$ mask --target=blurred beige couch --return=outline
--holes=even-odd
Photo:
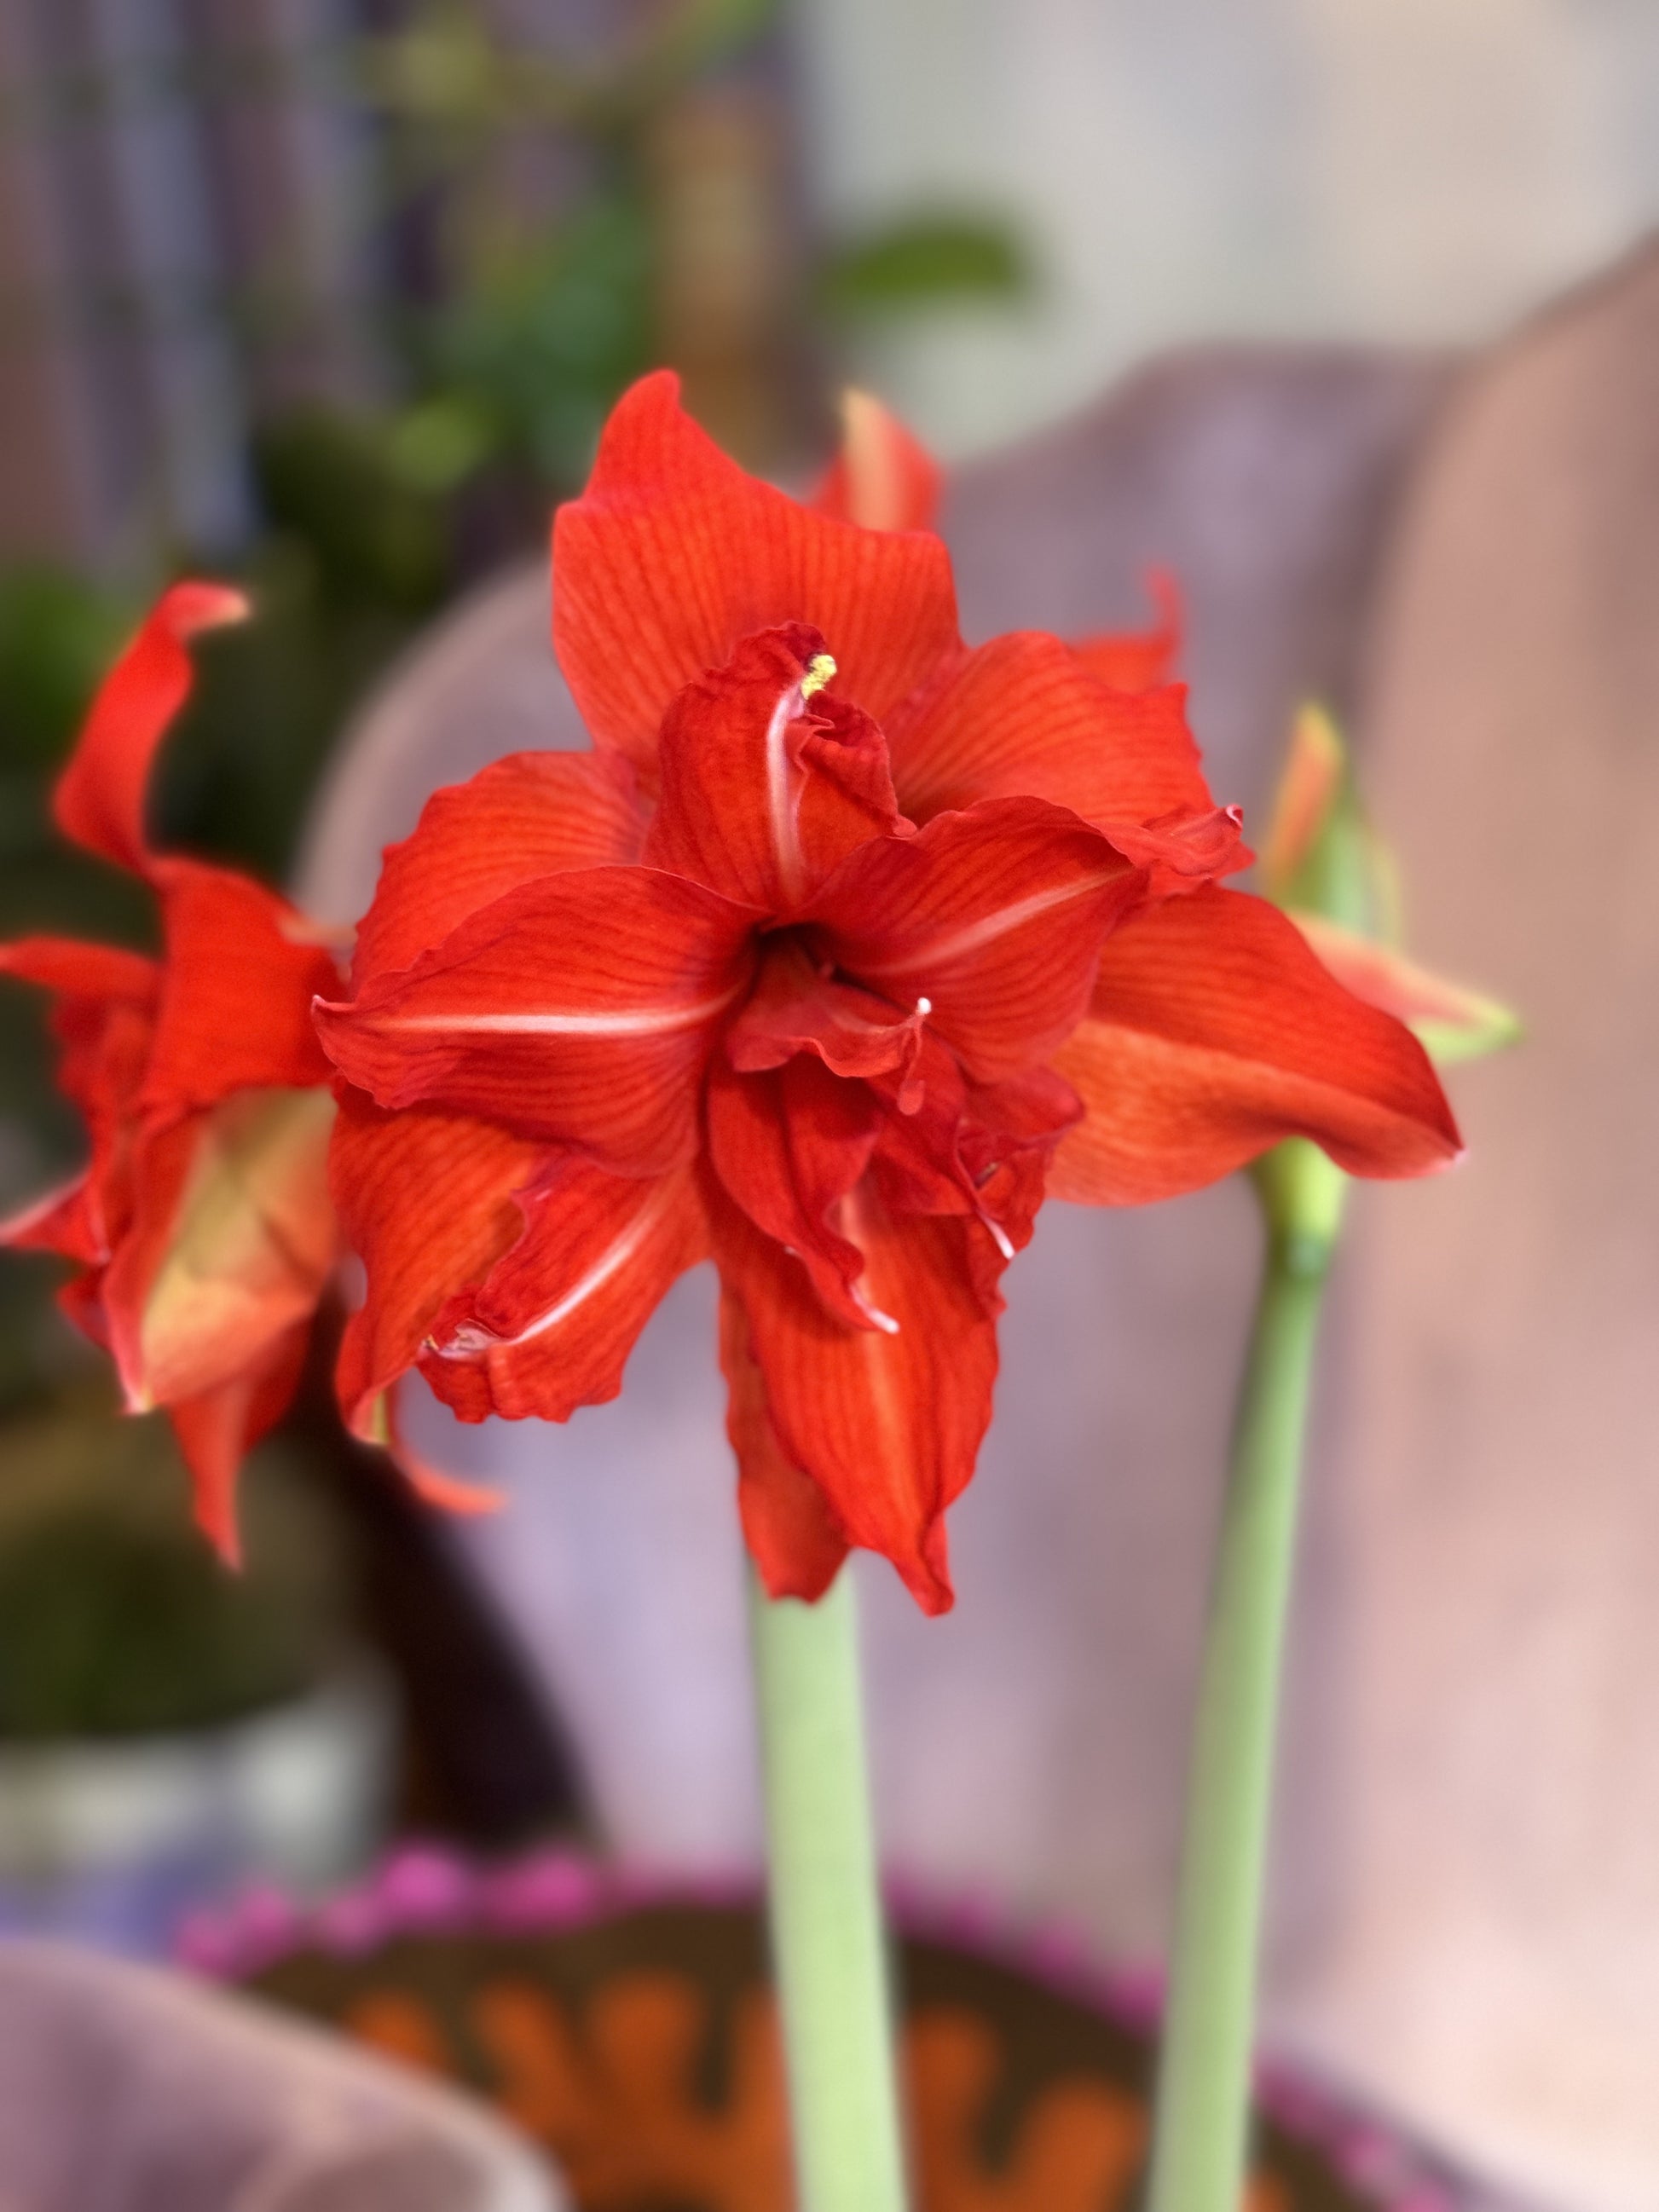
[[[1415,948],[1521,1008],[1530,1042],[1455,1083],[1472,1158],[1435,1183],[1360,1192],[1328,1333],[1293,1645],[1276,1844],[1267,2027],[1525,2192],[1587,2212],[1650,2212],[1659,2190],[1659,1505],[1649,1419],[1659,1351],[1659,250],[1633,261],[1488,352],[1458,361],[1316,349],[1205,349],[1150,368],[1081,419],[961,476],[945,515],[970,636],[1027,622],[1066,631],[1137,620],[1148,564],[1173,568],[1186,592],[1194,714],[1218,793],[1260,819],[1293,704],[1318,691],[1352,717],[1376,811],[1403,855]],[[925,1623],[880,1568],[863,1575],[880,1814],[889,1859],[931,1881],[1081,1918],[1119,1954],[1156,1954],[1166,1928],[1187,1724],[1228,1412],[1251,1297],[1256,1232],[1247,1192],[1231,1184],[1151,1212],[1097,1216],[1054,1206],[1011,1276],[998,1415],[975,1486],[951,1517],[958,1610]],[[737,1548],[707,1280],[678,1286],[640,1345],[623,1401],[554,1430],[428,1431],[432,1448],[510,1486],[513,1509],[453,1538],[501,1601],[577,1737],[599,1817],[622,1850],[704,1868],[754,1856],[756,1817]],[[301,891],[314,911],[349,918],[428,790],[518,746],[583,742],[547,645],[546,575],[535,569],[492,586],[426,641],[362,718],[320,805]]]

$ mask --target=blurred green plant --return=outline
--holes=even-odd
[[[518,464],[549,489],[565,490],[580,481],[600,425],[617,392],[652,363],[652,229],[640,194],[620,185],[598,191],[567,220],[489,266],[434,318],[424,337],[422,371],[428,389],[393,422],[389,453],[407,483],[447,494],[490,465]]]
[[[416,395],[394,426],[392,453],[410,483],[443,493],[502,461],[527,467],[543,489],[563,493],[580,480],[607,409],[631,378],[672,354],[659,321],[663,210],[653,175],[653,141],[665,112],[700,80],[744,54],[776,21],[779,0],[687,0],[659,8],[609,56],[586,59],[504,40],[463,0],[428,0],[403,31],[368,44],[357,69],[362,93],[386,122],[393,195],[436,197],[442,296],[405,325],[405,356]],[[943,210],[906,213],[856,235],[802,248],[798,266],[784,272],[793,323],[823,341],[849,325],[965,301],[1012,301],[1030,288],[1030,264],[1012,226],[995,213]],[[553,135],[579,149],[587,173],[556,216],[527,205],[502,184],[502,148],[524,133]]]
[[[246,1571],[229,1577],[190,1522],[187,1480],[164,1421],[115,1419],[95,1401],[8,1425],[0,1434],[6,1477],[0,1487],[0,1741],[32,1742],[177,1732],[218,1726],[302,1696],[323,1678],[340,1652],[348,1613],[349,1577],[345,1540],[333,1516],[275,1447],[256,1453],[242,1478]]]
[[[945,212],[905,216],[825,249],[815,278],[815,299],[822,313],[844,322],[905,313],[927,307],[977,301],[1004,302],[1019,298],[1030,289],[1032,274],[1026,256],[1008,224],[994,216]]]

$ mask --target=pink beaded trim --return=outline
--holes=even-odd
[[[690,1877],[604,1863],[556,1848],[496,1867],[478,1866],[441,1845],[411,1842],[392,1853],[366,1880],[315,1905],[303,1905],[271,1886],[253,1886],[221,1908],[195,1913],[180,1929],[175,1949],[180,1963],[210,1978],[234,1983],[254,1976],[301,1949],[346,1957],[362,1957],[397,1936],[485,1932],[501,1936],[556,1933],[648,1905],[753,1905],[757,1893],[752,1877]],[[907,1936],[939,1942],[1025,1973],[1047,1989],[1134,2029],[1154,2027],[1162,2008],[1162,1980],[1158,1972],[1103,1966],[1086,1932],[1054,1919],[1021,1927],[980,1896],[941,1897],[922,1883],[900,1877],[886,1885],[896,1925]],[[1419,2156],[1380,2121],[1358,2112],[1304,2072],[1269,2059],[1258,2068],[1257,2091],[1262,2106],[1293,2136],[1320,2149],[1343,2179],[1373,2198],[1379,2212],[1472,2212],[1473,2199],[1427,2170]]]

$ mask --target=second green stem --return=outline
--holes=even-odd
[[[1191,1759],[1175,1937],[1158,2094],[1148,2212],[1239,2212],[1246,2176],[1255,1996],[1285,1626],[1293,1563],[1304,1433],[1321,1301],[1340,1212],[1344,1178],[1311,1146],[1295,1139],[1262,1164],[1258,1180],[1268,1222],[1268,1249],[1238,1414],[1213,1581]]]

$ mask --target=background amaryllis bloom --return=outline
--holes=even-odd
[[[143,793],[155,748],[191,687],[186,638],[246,613],[240,595],[214,585],[184,582],[164,594],[103,685],[55,798],[58,825],[84,848],[145,878],[158,896],[163,957],[40,936],[0,946],[0,969],[53,991],[62,1087],[86,1119],[91,1153],[84,1171],[0,1230],[0,1243],[54,1252],[78,1263],[62,1299],[71,1318],[112,1354],[130,1410],[166,1407],[192,1474],[198,1519],[224,1554],[235,1555],[234,1476],[244,1451],[283,1411],[297,1379],[313,1310],[337,1252],[337,1233],[325,1182],[331,1075],[308,1016],[313,996],[337,987],[338,969],[279,896],[234,871],[149,850],[143,824]]]
[[[368,1286],[343,1351],[342,1394],[358,1425],[412,1363],[463,1417],[568,1414],[616,1393],[632,1342],[672,1279],[711,1254],[723,1281],[721,1341],[747,1540],[773,1592],[819,1593],[852,1543],[886,1553],[928,1610],[949,1605],[942,1516],[969,1479],[991,1408],[1001,1269],[1025,1240],[1051,1173],[1074,1195],[1115,1202],[1204,1183],[1288,1133],[1305,1131],[1359,1174],[1415,1174],[1453,1156],[1457,1134],[1427,1060],[1400,1024],[1348,995],[1271,906],[1215,886],[1249,858],[1205,785],[1177,688],[1115,690],[1074,650],[1036,632],[963,645],[945,547],[926,531],[866,529],[748,478],[682,414],[672,376],[636,386],[611,416],[587,491],[555,524],[556,643],[595,750],[513,757],[432,799],[411,839],[392,849],[358,942],[352,998],[319,1008],[323,1042],[347,1081],[335,1143],[334,1190]]]
[[[821,512],[879,530],[932,530],[945,489],[945,471],[910,431],[871,394],[854,390],[843,394],[842,446],[817,488],[813,503]],[[1160,620],[1149,631],[1103,634],[1069,641],[1072,652],[1096,675],[1117,690],[1145,690],[1169,683],[1174,673],[1180,641],[1180,609],[1173,578],[1155,570],[1149,580]]]

